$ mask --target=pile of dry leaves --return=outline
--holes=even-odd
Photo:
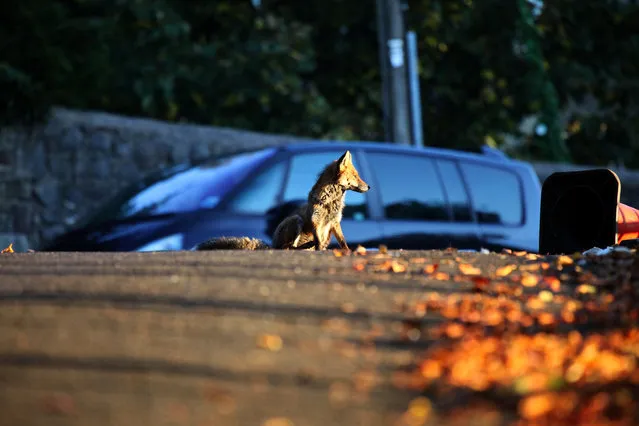
[[[389,273],[422,274],[433,280],[449,281],[460,289],[449,294],[427,293],[422,300],[406,308],[412,319],[405,324],[422,340],[431,342],[417,366],[408,371],[397,373],[396,385],[422,391],[424,396],[413,401],[403,420],[411,424],[437,424],[433,406],[438,408],[438,415],[470,424],[527,424],[616,425],[637,423],[639,398],[639,308],[637,295],[639,288],[639,259],[634,250],[618,249],[603,255],[541,256],[520,252],[503,253],[506,264],[486,270],[453,253],[436,264],[425,264],[425,259],[400,260],[382,252],[371,256],[360,250],[353,264],[354,269]],[[442,321],[439,326],[422,331],[419,319],[427,315],[440,317]]]

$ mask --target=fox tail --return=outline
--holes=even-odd
[[[245,237],[221,237],[219,238],[213,238],[205,241],[195,246],[192,250],[196,251],[209,250],[261,250],[270,249],[271,247],[263,241],[258,239]]]

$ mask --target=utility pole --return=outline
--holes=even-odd
[[[410,108],[408,92],[405,47],[405,33],[401,0],[377,0],[377,8],[378,40],[382,81],[383,115],[384,127],[386,140],[401,144],[412,144],[410,124]]]
[[[411,136],[413,145],[420,147],[424,146],[422,122],[421,101],[419,77],[419,57],[417,47],[417,35],[413,30],[406,33],[407,53],[408,83],[410,104],[411,126]]]

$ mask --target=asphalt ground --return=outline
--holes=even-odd
[[[635,284],[638,275],[634,251],[615,252],[601,257],[565,256],[541,257],[527,253],[389,252],[364,253],[264,251],[256,252],[75,253],[9,253],[0,255],[0,425],[263,425],[267,426],[348,425],[637,424],[639,336]]]

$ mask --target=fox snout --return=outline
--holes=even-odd
[[[368,192],[366,191],[370,190],[370,185],[367,184],[367,183],[360,179],[357,186],[353,187],[352,190],[353,190],[360,193]]]

